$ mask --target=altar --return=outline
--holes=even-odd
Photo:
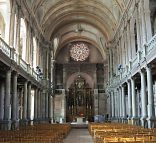
[[[85,123],[85,117],[76,117],[76,123],[79,124]]]
[[[88,126],[88,120],[87,122],[85,117],[75,117],[74,121],[71,123],[71,127],[74,128],[87,128]]]

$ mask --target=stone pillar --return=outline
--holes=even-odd
[[[55,77],[54,79],[55,75],[55,60],[51,59],[51,85],[52,91],[53,92],[49,93],[49,111],[48,109],[49,113],[49,119],[52,124],[54,120],[54,100],[53,99],[55,95]]]
[[[120,117],[120,91],[118,87],[117,92],[117,101],[118,105],[117,103],[118,115],[118,120]]]
[[[4,110],[5,108],[4,112],[5,110],[4,115],[4,119],[6,120],[10,120],[11,118],[11,103],[10,99],[11,97],[10,93],[11,89],[11,70],[8,70],[6,74],[6,86],[5,90],[6,88],[5,94],[6,92],[5,99],[5,105]]]
[[[29,65],[30,63],[30,26],[28,22],[26,22],[26,60]]]
[[[117,116],[117,105],[116,107],[117,103],[116,92],[116,90],[114,90],[114,118],[118,117]]]
[[[132,57],[131,45],[131,41],[130,28],[130,19],[127,24],[127,41],[128,51],[129,59],[128,57],[129,61],[133,58]]]
[[[21,9],[18,5],[17,11],[17,15],[16,28],[16,47],[15,47],[17,52],[19,53],[20,45],[20,32],[21,18]]]
[[[42,118],[45,119],[45,113],[46,115],[45,110],[45,102],[46,102],[45,98],[46,92],[44,90],[42,93],[42,108],[41,106],[42,110]]]
[[[43,103],[42,98],[42,88],[39,93],[40,103],[40,107],[39,105],[40,111],[40,120],[42,120],[43,113],[42,115],[43,112],[41,111],[43,110],[42,107],[42,101]]]
[[[136,99],[135,86],[135,80],[132,76],[131,80],[131,84],[132,98],[132,124],[134,124],[135,126],[136,122],[135,123],[136,115]]]
[[[141,123],[144,128],[145,126],[145,121],[147,117],[147,104],[146,89],[145,75],[144,71],[141,70],[140,72],[141,78],[141,106],[142,110],[141,113],[142,111],[141,115],[142,115],[141,119]]]
[[[34,97],[34,118],[36,121],[37,117],[37,111],[38,107],[37,102],[38,93],[38,89],[36,87]]]
[[[128,118],[130,119],[132,116],[132,102],[131,89],[131,85],[130,81],[127,81],[128,91]]]
[[[27,94],[28,94],[27,90],[27,86],[28,82],[26,81],[25,80],[24,87],[24,96],[23,101],[24,99],[23,104],[24,102],[23,111],[23,119],[26,120],[27,120]]]
[[[136,9],[136,25],[137,35],[137,39],[138,51],[142,50],[140,49],[142,45],[141,46],[141,41],[140,28],[141,23],[140,22],[140,16],[139,12],[138,8],[139,10],[138,6],[137,4]],[[139,58],[138,61],[140,60]]]
[[[11,128],[11,119],[10,121],[11,117],[11,93],[10,95],[11,89],[11,70],[9,70],[6,72],[6,76],[5,91],[5,96],[4,111],[4,121],[5,119],[4,127],[5,129],[10,130]]]
[[[99,113],[99,100],[98,89],[94,89],[94,115],[98,115]],[[111,114],[111,110],[110,106],[111,106],[110,102],[108,102],[110,110],[109,111]],[[111,101],[110,97],[109,95],[109,98]],[[108,99],[107,98],[107,100],[108,100]]]
[[[48,112],[48,114],[50,122],[53,123],[53,118],[52,111],[53,113],[52,105],[53,105],[52,101],[52,97],[50,93],[49,92],[48,98],[49,102],[48,106],[49,104],[48,109],[49,107]]]
[[[32,100],[31,95],[31,83],[29,83],[28,86],[28,99],[27,99],[28,101],[27,108],[28,109],[27,112],[28,110],[27,115],[28,119],[31,120],[31,98]]]
[[[17,100],[17,73],[14,73],[13,78],[13,91],[12,98],[13,96],[12,101],[13,101],[12,104],[12,118],[13,122],[16,122],[17,120],[17,109],[18,111],[17,107],[17,103],[18,105]]]
[[[114,92],[111,92],[111,99],[112,103],[111,101],[112,108],[111,106],[112,112],[112,118],[116,117],[115,116],[115,110],[114,97]]]
[[[67,67],[63,66],[63,86],[64,90],[65,88],[66,84],[65,86],[66,82],[66,68]]]
[[[146,67],[147,75],[147,84],[148,98],[148,127],[150,128],[154,127],[154,120],[153,122],[154,116],[154,100],[153,87],[152,76],[151,67],[149,66]]]
[[[11,10],[10,19],[10,23],[9,34],[10,32],[9,37],[9,43],[10,47],[14,47],[14,36],[15,22],[15,6],[16,4],[14,0],[12,0],[10,4],[11,5],[10,12]]]
[[[65,90],[63,88],[62,93],[62,104],[61,102],[62,106],[62,114],[61,114],[63,119],[62,122],[66,122],[66,99]]]
[[[45,114],[46,118],[47,120],[48,118],[48,104],[49,104],[48,102],[49,98],[48,100],[49,96],[48,98],[48,92],[46,92],[45,99],[46,97],[45,101],[46,103],[45,108],[45,112],[46,116]]]
[[[126,118],[126,106],[125,101],[126,103],[125,98],[125,91],[124,84],[121,88],[122,92],[122,108],[123,108],[122,112],[123,120],[127,119]]]
[[[152,37],[152,30],[151,21],[150,10],[150,6],[149,8],[150,4],[149,5],[150,1],[151,0],[145,0],[143,1],[144,5],[143,8],[144,6],[144,15],[145,19],[146,33],[146,38],[148,42]]]
[[[131,33],[130,34],[131,38],[130,36],[131,43],[130,41],[131,45],[131,50],[132,54],[131,52],[131,58],[135,57],[136,56],[135,45],[135,39],[134,28],[134,24],[135,22],[133,17],[130,21],[130,31]]]
[[[5,85],[3,81],[0,86],[0,120],[3,120],[4,118],[4,103],[5,89]]]
[[[123,114],[122,101],[122,90],[120,86],[119,90],[120,98],[120,119],[121,119]]]
[[[37,118],[40,119],[40,89],[38,90],[37,99],[37,108],[38,106],[37,111]]]

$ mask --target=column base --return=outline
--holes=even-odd
[[[141,124],[141,126],[145,128],[148,128],[148,126],[147,122],[146,117],[142,117],[140,118]]]
[[[122,118],[120,116],[118,119],[119,124],[120,123],[122,123]]]
[[[128,122],[127,118],[125,117],[122,118],[122,123],[127,124]]]
[[[131,118],[133,117],[128,117],[127,119],[127,123],[131,125],[132,125],[132,122]]]
[[[156,127],[156,118],[154,117],[148,117],[147,120],[148,124],[148,128],[152,128]]]
[[[25,127],[28,125],[28,120],[27,119],[23,119],[19,121],[20,126]]]
[[[139,125],[139,118],[137,117],[132,117],[131,119],[132,125]]]
[[[49,123],[52,124],[54,123],[53,119],[49,119]]]
[[[1,120],[0,123],[0,130],[11,130],[11,120]]]
[[[16,120],[12,121],[11,125],[11,129],[14,130],[20,129],[19,128],[19,120]]]

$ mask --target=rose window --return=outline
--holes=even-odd
[[[73,60],[78,61],[83,61],[87,59],[89,55],[89,49],[87,45],[83,43],[75,43],[77,44],[73,44],[70,50],[70,55]]]

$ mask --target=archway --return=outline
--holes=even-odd
[[[82,76],[78,75],[77,77],[71,85],[68,92],[67,97],[67,107],[66,111],[67,115],[66,114],[67,120],[67,121],[71,122],[79,122],[77,123],[88,121],[92,121],[92,118],[94,114],[93,111],[93,95],[92,88],[90,88],[88,83],[86,81]],[[82,119],[80,120],[78,121],[78,119]]]

